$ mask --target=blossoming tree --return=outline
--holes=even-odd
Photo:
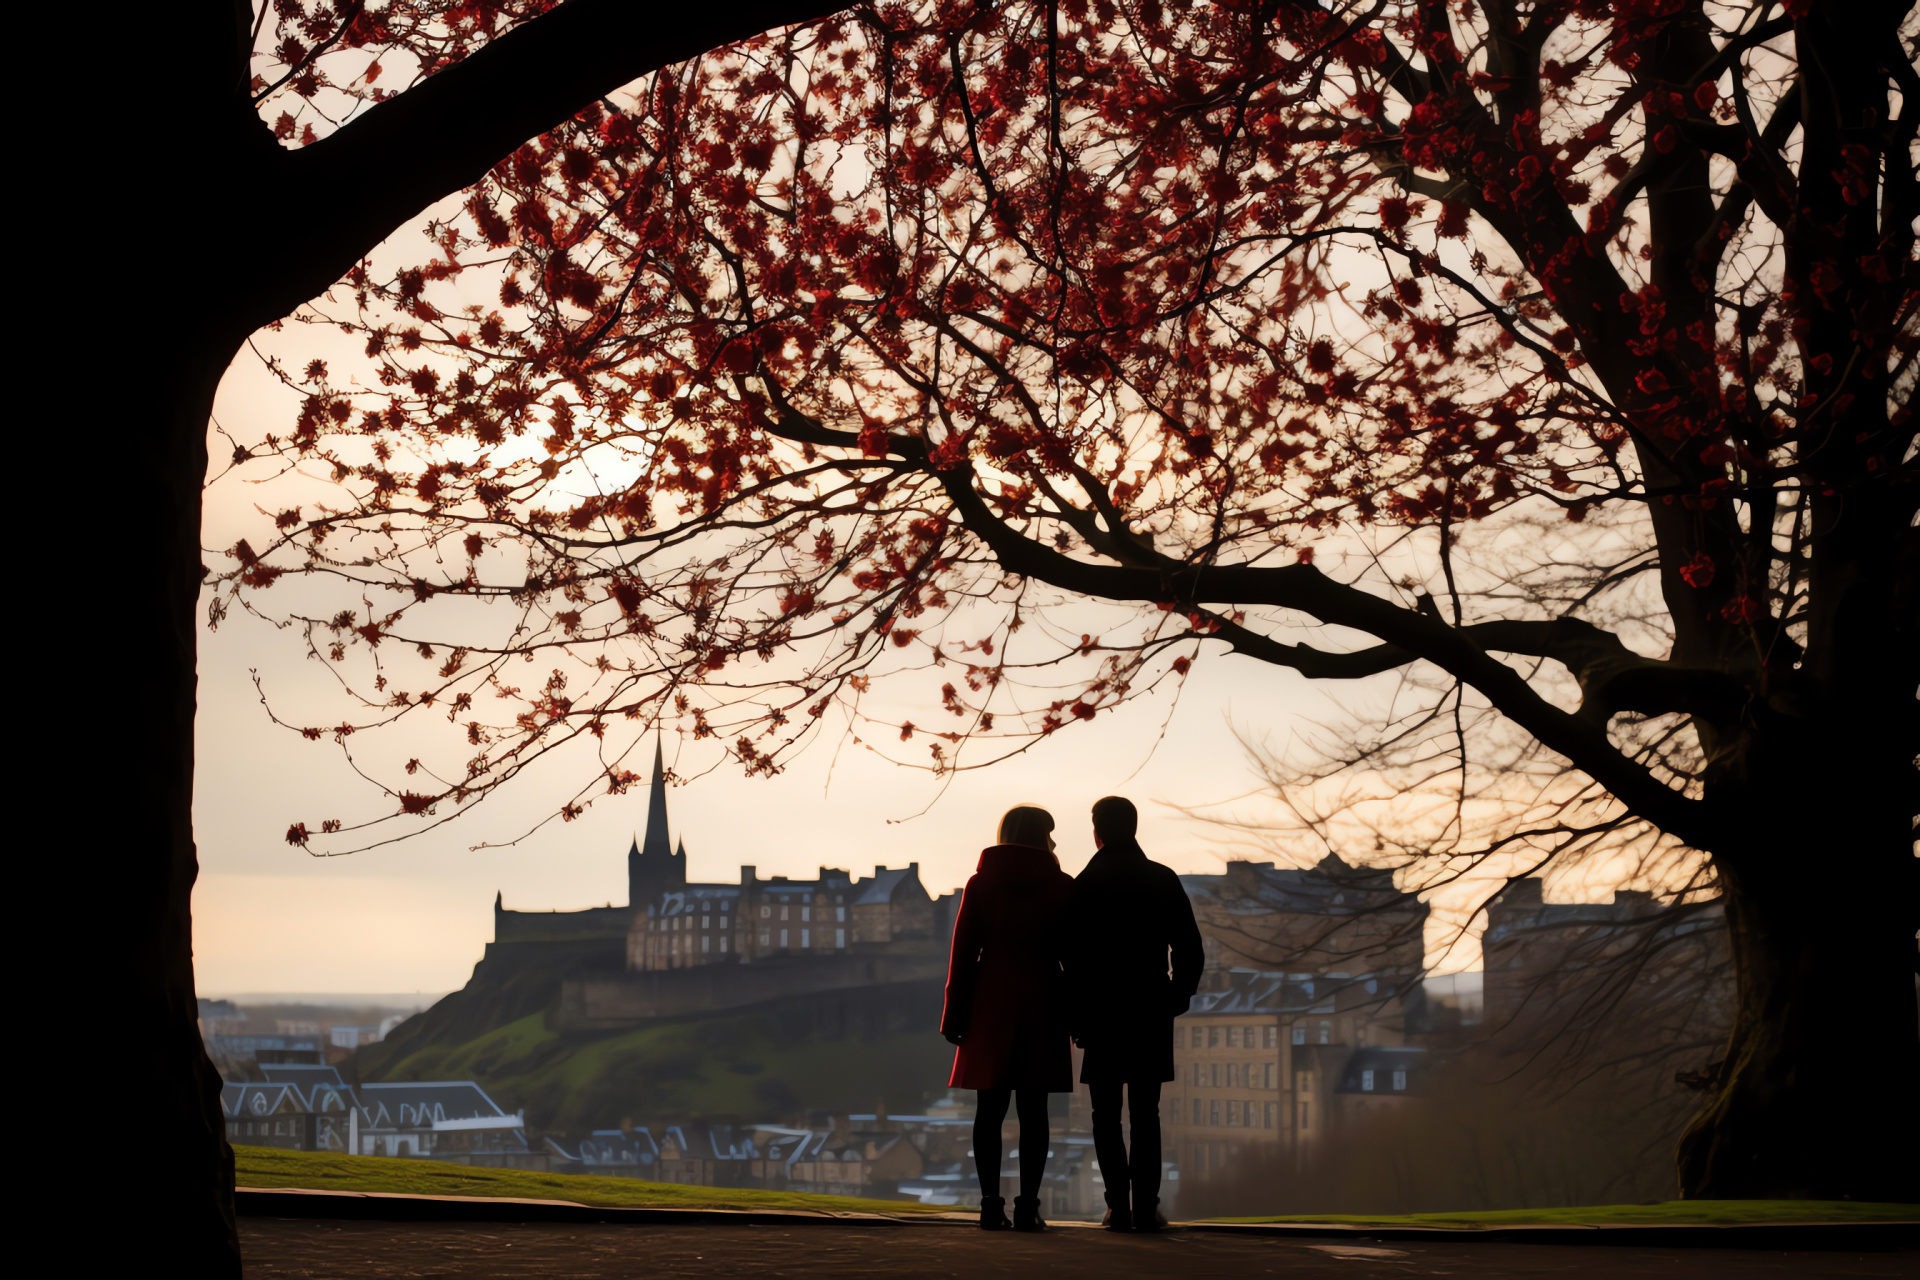
[[[1895,1098],[1874,1142],[1830,1112],[1847,1093],[1836,1025],[1873,1061],[1913,1074],[1914,546],[1914,28],[1901,6],[1688,2],[1114,3],[876,5],[758,39],[817,12],[771,5],[663,21],[603,0],[527,8],[374,3],[315,10],[284,0],[248,35],[210,17],[186,33],[182,101],[215,142],[150,168],[162,190],[197,192],[160,229],[220,265],[141,369],[168,408],[168,433],[121,486],[167,529],[132,562],[146,732],[167,768],[135,785],[171,861],[141,937],[169,960],[153,994],[155,1030],[182,1035],[189,841],[192,543],[212,382],[247,332],[299,309],[356,345],[282,370],[305,398],[292,430],[235,445],[236,468],[327,467],[338,495],[298,499],[214,567],[214,617],[237,604],[297,620],[364,709],[312,737],[446,715],[455,742],[390,782],[395,821],[447,819],[565,742],[600,753],[595,789],[624,787],[635,730],[671,718],[765,771],[836,715],[930,768],[964,767],[1091,718],[1224,648],[1315,680],[1405,682],[1382,731],[1347,755],[1417,787],[1494,787],[1516,816],[1502,833],[1554,856],[1641,831],[1692,848],[1727,905],[1740,984],[1736,1028],[1678,1160],[1687,1195],[1905,1194],[1913,1103]],[[466,187],[430,216],[427,254],[375,247],[402,219]],[[208,191],[273,200],[273,215],[230,224],[201,215]],[[921,692],[914,719],[863,703],[878,678]],[[1486,853],[1456,832],[1441,856]],[[290,839],[356,838],[315,824]],[[733,40],[726,52],[634,78]]]
[[[1620,4],[1087,4],[885,6],[745,43],[606,97],[496,163],[460,207],[430,221],[427,257],[363,262],[308,318],[354,332],[366,364],[285,370],[306,398],[293,432],[245,455],[251,467],[325,460],[349,502],[286,509],[272,538],[235,548],[218,611],[291,573],[347,581],[364,609],[284,609],[325,659],[359,671],[362,716],[310,736],[433,714],[457,725],[453,755],[393,781],[394,815],[450,818],[549,750],[590,740],[602,788],[624,789],[637,730],[673,719],[765,772],[831,722],[936,771],[987,762],[1180,675],[1211,648],[1338,682],[1401,673],[1409,688],[1373,737],[1344,756],[1416,789],[1503,800],[1504,827],[1436,836],[1424,852],[1468,861],[1520,841],[1548,858],[1655,834],[1703,856],[1695,881],[1725,898],[1739,981],[1735,1030],[1678,1157],[1686,1195],[1888,1195],[1909,1176],[1825,1117],[1844,1091],[1826,1029],[1844,1023],[1881,1059],[1912,1064],[1914,545],[1914,21],[1896,6]],[[451,604],[496,600],[512,625],[483,637]],[[871,711],[877,678],[914,690]]]

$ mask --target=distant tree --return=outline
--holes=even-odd
[[[449,818],[565,742],[600,751],[598,788],[623,789],[639,732],[665,719],[721,739],[750,771],[770,771],[837,714],[862,738],[940,771],[993,760],[1186,673],[1196,653],[1222,648],[1320,680],[1351,680],[1371,732],[1328,753],[1332,763],[1443,805],[1423,848],[1444,873],[1513,848],[1543,860],[1628,848],[1694,851],[1691,890],[1723,894],[1738,984],[1733,1033],[1677,1157],[1684,1195],[1912,1197],[1915,1103],[1903,1091],[1877,1099],[1872,1125],[1846,1118],[1857,1065],[1915,1076],[1915,636],[1916,18],[1900,4],[1442,3],[885,5],[748,43],[603,98],[498,162],[429,223],[431,257],[367,259],[304,317],[348,330],[366,362],[293,362],[281,372],[306,398],[291,433],[235,452],[246,467],[329,465],[341,499],[282,511],[275,531],[232,549],[214,617],[238,601],[300,626],[366,709],[315,737],[442,713],[458,727],[449,755],[392,779],[393,817]],[[288,573],[348,583],[359,606],[283,581]],[[503,606],[494,630],[473,621],[472,600]]]

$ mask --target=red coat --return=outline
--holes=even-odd
[[[1062,954],[1065,912],[1073,884],[1051,853],[1018,845],[996,845],[983,851],[976,874],[967,882],[955,926],[941,1033],[962,1035],[949,1086],[976,1090],[1006,1088],[1072,1091],[1069,1037],[1062,1007]]]

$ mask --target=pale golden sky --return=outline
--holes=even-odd
[[[573,909],[625,900],[625,849],[645,817],[645,791],[598,799],[580,821],[549,824],[514,847],[472,850],[472,845],[510,840],[549,812],[590,773],[550,759],[458,822],[412,841],[347,857],[319,860],[283,840],[289,822],[383,811],[381,797],[346,767],[332,741],[309,742],[268,722],[248,672],[258,668],[279,707],[326,707],[333,682],[292,634],[237,613],[217,633],[201,632],[196,831],[203,871],[195,894],[196,966],[202,994],[445,991],[462,985],[489,938],[495,890],[513,907]],[[1180,812],[1197,808],[1257,821],[1273,810],[1233,730],[1285,747],[1295,735],[1317,738],[1366,687],[1322,683],[1208,646],[1176,704],[1156,696],[1067,729],[1023,757],[943,782],[887,764],[849,740],[822,738],[780,778],[747,780],[726,764],[713,771],[712,744],[666,744],[679,773],[704,775],[669,794],[674,838],[686,840],[693,878],[733,882],[743,862],[768,875],[810,876],[821,865],[870,874],[874,866],[917,862],[931,893],[962,885],[1005,808],[1028,801],[1055,811],[1062,864],[1076,872],[1094,852],[1085,814],[1098,796],[1120,792],[1140,803],[1147,852],[1181,872],[1218,872],[1230,855],[1311,863],[1323,850],[1304,838],[1275,846]],[[294,402],[244,351],[223,384],[214,415],[221,428],[244,441],[287,428]],[[315,481],[259,487],[227,477],[209,490],[205,544],[220,549],[259,531],[259,514],[325,492]],[[1443,971],[1478,965],[1477,943],[1460,946],[1438,919],[1429,932],[1430,962]],[[1485,880],[1447,891],[1455,921],[1492,888]],[[316,331],[297,328],[258,340],[312,355]],[[407,743],[361,739],[356,749],[403,760]],[[1606,900],[1608,889],[1590,885],[1561,894]],[[336,704],[296,723],[337,723]],[[216,437],[216,461],[232,447]]]

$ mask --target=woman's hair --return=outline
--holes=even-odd
[[[1055,821],[1048,811],[1033,805],[1019,805],[1007,811],[1000,820],[997,843],[1021,845],[1043,850],[1049,850],[1049,837],[1055,826]]]

